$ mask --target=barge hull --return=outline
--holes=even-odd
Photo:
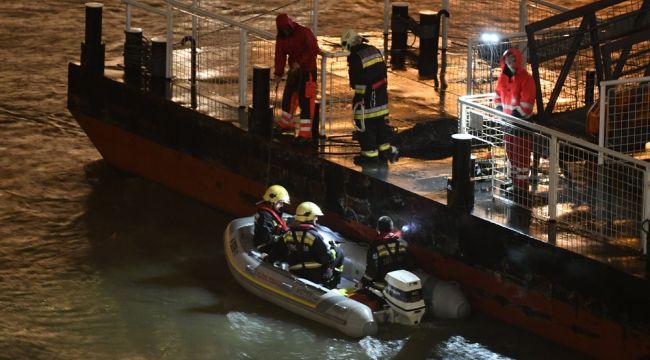
[[[422,233],[411,245],[423,269],[443,279],[458,281],[474,308],[486,314],[528,330],[561,344],[598,358],[637,358],[650,355],[650,331],[646,328],[650,322],[650,291],[645,281],[589,259],[543,242],[472,214],[457,212],[445,205],[402,188],[324,159],[308,149],[299,149],[277,141],[271,142],[228,123],[212,118],[114,78],[89,76],[77,64],[69,64],[68,107],[106,161],[117,168],[145,177],[236,216],[250,215],[267,182],[280,183],[288,187],[295,204],[304,199],[315,201],[325,209],[324,224],[353,238],[372,235],[372,225],[348,221],[342,199],[354,197],[366,201],[375,217],[388,214],[397,219],[418,219]]]

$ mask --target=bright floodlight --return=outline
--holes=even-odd
[[[496,33],[482,33],[480,37],[480,38],[483,43],[492,43],[490,44],[498,43],[500,40],[500,38],[498,34]]]

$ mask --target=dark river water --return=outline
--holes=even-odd
[[[417,329],[391,327],[383,330],[375,337],[353,340],[294,315],[249,294],[234,281],[227,268],[222,249],[222,232],[230,217],[151,182],[113,170],[103,160],[66,109],[67,62],[79,60],[84,20],[84,1],[58,0],[18,1],[3,0],[0,5],[0,359],[269,359],[548,359],[576,359],[579,355],[525,332],[477,314],[463,321],[429,320]],[[104,1],[104,34],[108,52],[116,56],[122,52],[124,8],[120,1]]]

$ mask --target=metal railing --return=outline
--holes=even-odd
[[[532,215],[543,220],[554,221],[559,225],[608,244],[630,248],[647,254],[647,235],[642,228],[644,222],[650,215],[650,164],[634,158],[545,127],[507,115],[494,109],[493,94],[464,96],[459,99],[459,131],[473,135],[474,141],[473,153],[479,159],[487,159],[490,165],[487,171],[493,198],[530,210]],[[531,168],[524,176],[525,189],[518,189],[511,183],[513,161],[520,168]]]

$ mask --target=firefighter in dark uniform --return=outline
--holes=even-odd
[[[315,225],[318,216],[323,216],[321,209],[315,204],[311,202],[303,202],[296,208],[295,221],[283,238],[288,254],[287,261],[291,272],[298,276],[323,285],[330,288],[335,288],[340,280],[344,258],[342,250],[334,244],[327,244],[319,233]]]
[[[290,203],[290,198],[287,190],[282,185],[272,185],[266,191],[263,197],[263,201],[258,205],[258,210],[255,216],[255,220],[253,242],[257,250],[264,254],[265,260],[273,262],[280,259],[283,247],[281,241],[282,236],[289,230],[285,221],[281,216],[281,210],[283,206]]]
[[[391,218],[387,216],[381,216],[377,222],[377,235],[373,242],[371,242],[367,255],[367,259],[366,270],[361,282],[361,287],[371,286],[381,289],[385,286],[384,279],[387,273],[401,269],[410,270],[414,268],[415,262],[407,248],[408,243],[402,239],[400,231],[393,229],[393,222]]]
[[[341,46],[351,53],[347,58],[350,86],[355,92],[353,99],[353,113],[356,126],[355,136],[361,146],[361,154],[355,158],[355,164],[360,165],[385,162],[387,160],[393,162],[397,160],[397,149],[391,145],[389,141],[392,135],[392,129],[389,125],[388,115],[387,68],[382,53],[375,47],[368,44],[366,40],[353,30],[349,29],[344,32],[341,38]]]

